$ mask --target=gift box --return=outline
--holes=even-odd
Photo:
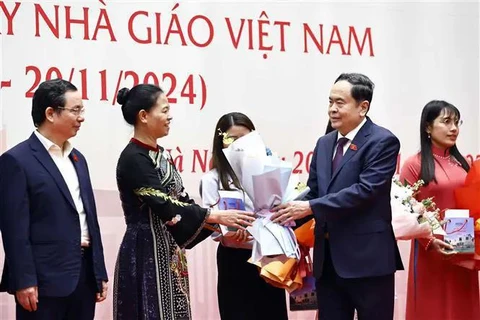
[[[303,245],[301,245],[301,249],[302,257],[299,264],[298,268],[298,272],[302,278],[302,284],[295,290],[290,293],[289,302],[290,300],[290,311],[311,310],[317,310],[317,300],[315,284],[316,280],[313,275],[313,263],[310,254],[310,248]],[[313,219],[309,221],[310,223]]]
[[[318,309],[317,302],[317,298],[315,286],[315,278],[311,275],[304,278],[302,288],[298,289],[291,293],[289,297],[290,304],[290,311],[295,311],[316,310]]]
[[[475,254],[475,244],[474,221],[472,217],[463,218],[457,217],[459,218],[446,218],[444,241],[448,243],[453,246],[454,250],[459,254]]]
[[[220,198],[217,206],[219,210],[225,210],[234,209],[238,210],[245,211],[244,195],[242,191],[234,190],[224,191],[226,190],[219,190],[219,194]],[[228,227],[220,224],[220,228],[223,236],[230,236],[234,234],[238,229],[234,227]]]
[[[215,209],[222,210],[235,209],[245,211],[245,198],[243,191],[239,190],[219,190],[220,199],[214,207]],[[224,246],[234,248],[248,249],[252,249],[253,244],[253,240],[247,241],[239,241],[235,240],[232,236],[237,232],[237,228],[220,225],[219,229],[214,232],[211,237],[215,241],[219,241]]]

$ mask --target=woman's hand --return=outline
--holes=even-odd
[[[207,220],[207,222],[212,223],[216,223],[231,227],[234,227],[243,230],[247,227],[252,225],[252,223],[255,219],[254,217],[254,213],[239,210],[235,210],[222,210],[212,211]]]
[[[435,251],[435,252],[444,256],[451,256],[457,253],[451,245],[439,239],[435,238],[430,245],[429,249]]]
[[[239,229],[232,235],[228,237],[237,242],[247,242],[252,240],[253,238],[248,231]]]

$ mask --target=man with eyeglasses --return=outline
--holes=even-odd
[[[27,140],[15,146],[0,156],[0,223],[6,259],[0,289],[15,295],[17,319],[82,319],[89,320],[94,319],[95,303],[106,299],[108,281],[93,192],[86,161],[83,155],[67,141],[76,135],[84,120],[84,110],[81,94],[74,85],[65,80],[55,79],[41,83],[33,96],[31,113],[36,130]]]

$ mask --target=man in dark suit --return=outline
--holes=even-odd
[[[86,161],[83,155],[67,141],[76,135],[84,119],[84,110],[81,94],[72,83],[58,79],[41,83],[34,95],[32,102],[32,117],[36,129],[30,138],[4,153],[0,158],[0,223],[6,259],[0,286],[2,290],[15,295],[17,319],[43,319],[47,320],[74,319],[90,320],[94,318],[95,303],[106,299],[108,280],[104,260],[103,251],[93,192]]]
[[[319,319],[332,320],[352,320],[356,308],[359,319],[386,320],[393,320],[394,300],[394,273],[403,267],[391,224],[390,190],[400,146],[399,140],[389,131],[373,123],[366,115],[369,109],[373,94],[374,85],[369,78],[361,74],[341,74],[334,83],[329,96],[329,117],[334,130],[319,139],[314,150],[308,182],[311,190],[306,201],[296,201],[279,206],[273,220],[284,224],[294,220],[304,220],[313,215],[315,220],[314,273],[316,279]]]

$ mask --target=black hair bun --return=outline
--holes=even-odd
[[[120,105],[124,105],[128,99],[128,98],[130,91],[128,88],[123,88],[119,90],[117,94],[117,101]]]

